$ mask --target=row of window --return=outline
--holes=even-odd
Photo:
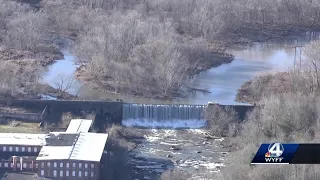
[[[72,171],[72,177],[82,177],[82,176],[86,177],[90,176],[88,175],[88,171],[84,171],[84,174],[82,174],[82,171],[77,171],[77,174],[76,171]],[[61,170],[59,172],[59,177],[69,177],[70,175],[70,171],[68,170],[64,172],[65,171]],[[57,170],[54,170],[53,173],[53,177],[57,177],[58,175]],[[45,176],[45,171],[43,170],[41,170],[40,173],[41,176]],[[94,172],[91,172],[90,175],[92,177],[94,176]]]
[[[35,166],[36,169],[38,166],[38,164],[36,163],[34,163],[34,165],[32,163],[23,163],[23,168],[31,168],[29,169],[35,168],[32,166],[36,165]],[[13,168],[14,166],[14,164],[12,163],[0,163],[0,168],[4,167],[5,168],[10,168],[8,167]],[[16,168],[20,168],[20,165],[22,164],[18,163],[16,164]]]
[[[6,146],[2,146],[4,147],[2,148],[3,152],[11,152],[15,151],[16,152],[26,152],[26,148],[25,147],[21,147],[21,151],[20,150],[20,148],[18,147],[12,148],[14,147],[10,146],[7,148]],[[33,152],[38,152],[38,148],[37,147],[33,147]],[[27,150],[27,152],[32,152],[32,148],[30,147],[28,147]]]
[[[88,165],[88,163],[72,163],[72,167],[75,168],[83,168],[83,166],[84,164],[84,168],[88,169],[86,168],[90,167]],[[70,167],[70,163],[68,162],[66,163],[60,162],[59,165],[60,168],[63,168],[64,166],[65,163],[65,167],[68,168]],[[58,163],[57,162],[53,162],[53,167],[56,168],[57,168]],[[52,163],[51,162],[47,162],[46,165],[47,167],[51,167]],[[43,162],[41,162],[41,168],[44,168],[45,167],[45,163]],[[94,167],[94,164],[90,164],[90,166],[93,170]]]

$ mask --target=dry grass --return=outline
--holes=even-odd
[[[208,107],[206,114],[206,118],[208,121],[209,132],[217,136],[235,136],[239,129],[240,128],[238,115],[237,114],[234,109],[230,108],[227,108],[223,109],[222,107],[215,105]]]
[[[3,125],[2,123],[0,126],[0,132],[3,133],[45,133],[39,128],[38,127],[39,123],[28,123],[16,121],[20,123],[19,124],[14,126],[11,124],[10,123],[8,124]]]
[[[23,108],[13,107],[8,106],[0,105],[0,112],[7,113],[32,113],[32,112],[28,110]]]
[[[241,180],[310,180],[319,179],[320,175],[320,167],[315,165],[301,165],[279,166],[250,166],[250,163],[260,144],[268,142],[289,142],[302,143],[319,142],[320,130],[319,124],[320,116],[320,99],[314,95],[290,94],[271,97],[264,100],[264,106],[251,112],[247,119],[243,124],[243,127],[238,137],[234,138],[233,143],[240,147],[240,149],[230,154],[227,158],[226,167],[222,170],[223,180],[232,180],[236,179]]]

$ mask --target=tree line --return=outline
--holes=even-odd
[[[225,45],[243,38],[252,39],[267,32],[273,32],[304,28],[313,29],[319,27],[320,13],[319,2],[314,0],[307,1],[303,0],[273,0],[269,1],[259,0],[177,0],[170,1],[160,0],[83,0],[79,1],[45,0],[40,1],[39,8],[35,8],[27,4],[27,0],[20,2],[9,0],[1,0],[0,27],[0,42],[3,47],[32,51],[42,51],[44,47],[57,46],[55,38],[62,36],[72,37],[74,41],[72,48],[79,61],[85,63],[83,76],[90,77],[92,83],[98,84],[102,89],[118,93],[164,98],[185,95],[187,82],[196,72],[209,66],[221,64],[222,60],[218,58],[212,58],[212,53],[223,52]]]

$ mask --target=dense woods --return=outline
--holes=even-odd
[[[20,96],[40,91],[39,80],[42,67],[61,56],[58,51],[60,40],[71,39],[72,42],[69,47],[82,65],[80,79],[89,84],[111,92],[158,98],[169,98],[186,95],[188,80],[201,71],[230,61],[232,57],[223,53],[226,46],[236,43],[249,43],[255,41],[262,41],[272,38],[280,38],[291,33],[318,30],[320,26],[320,0],[314,0],[67,0],[43,0],[36,4],[28,0],[0,0],[0,88],[0,95]],[[280,142],[317,142],[319,135],[320,102],[318,96],[320,85],[320,41],[314,41],[303,49],[305,56],[300,67],[291,71],[258,77],[242,86],[238,100],[245,102],[255,102],[264,104],[263,108],[256,109],[248,115],[247,119],[240,124],[234,112],[220,109],[209,114],[210,132],[231,138],[230,145],[238,149],[228,157],[227,167],[222,170],[221,179],[228,180],[282,179],[299,180],[320,179],[319,167],[310,165],[292,166],[250,166],[251,157],[261,143],[276,140]],[[187,179],[182,172],[168,171],[162,175],[161,179]],[[55,82],[60,94],[64,93],[71,83],[62,77]],[[118,142],[115,157],[120,157],[127,149],[121,146],[132,145],[124,140]],[[119,130],[112,130],[111,134],[117,138]],[[119,159],[113,158],[114,164]]]
[[[85,63],[80,79],[88,83],[112,92],[149,97],[168,98],[185,95],[187,82],[196,73],[222,63],[230,62],[231,57],[221,53],[226,45],[232,43],[257,41],[275,37],[280,37],[297,30],[311,30],[319,27],[320,14],[319,1],[289,0],[271,1],[257,0],[253,1],[243,0],[239,1],[233,0],[176,0],[172,1],[158,0],[141,1],[135,0],[101,0],[63,1],[41,0],[37,6],[34,1],[23,1],[1,0],[0,27],[0,38],[2,47],[38,52],[44,51],[51,52],[57,45],[56,39],[64,37],[72,38],[74,42],[71,47],[81,63]]]

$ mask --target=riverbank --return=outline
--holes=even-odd
[[[238,91],[236,98],[236,101],[244,103],[257,103],[261,101],[264,97],[269,95],[272,94],[282,94],[287,92],[290,87],[290,78],[289,73],[285,72],[277,72],[279,73],[260,75],[262,76],[257,76],[250,80],[244,83]]]
[[[229,63],[233,61],[233,55],[225,53],[225,49],[234,45],[246,45],[250,44],[254,42],[264,42],[270,40],[276,41],[287,40],[294,40],[298,37],[305,37],[307,32],[309,32],[317,28],[300,28],[286,27],[282,29],[270,26],[263,28],[253,28],[247,27],[234,31],[227,36],[219,37],[215,44],[219,44],[214,47],[215,50],[219,49],[221,51],[212,52],[211,55],[214,54],[211,58],[204,61],[200,61],[197,65],[196,71],[191,71],[189,75],[193,76],[224,64]],[[111,81],[109,84],[107,79],[99,80],[95,77],[92,77],[87,69],[86,70],[87,66],[83,65],[76,72],[76,77],[85,84],[94,89],[99,89],[110,93],[126,95],[137,97],[143,97],[157,99],[168,100],[172,100],[178,98],[185,97],[188,93],[191,89],[186,88],[184,91],[179,90],[175,93],[168,97],[157,96],[156,93],[135,94],[128,91],[129,87],[121,87],[115,91],[115,87],[113,87]],[[210,92],[207,88],[200,92]]]
[[[104,82],[99,81],[96,77],[91,76],[85,64],[84,64],[77,68],[77,69],[75,73],[76,78],[82,82],[86,85],[93,89],[103,89],[103,91],[116,94],[129,95],[134,97],[138,97],[151,98],[165,100],[170,100],[175,98],[184,97],[186,93],[191,90],[194,91],[194,89],[188,89],[183,92],[177,92],[181,90],[179,90],[171,96],[159,96],[158,94],[148,93],[147,93],[143,95],[139,94],[131,94],[126,91],[127,87],[122,87],[124,88],[117,91],[119,92],[115,92],[114,88],[109,83],[107,87],[104,83]],[[233,56],[229,54],[221,52],[213,52],[209,54],[212,58],[209,60],[202,60],[197,63],[197,67],[196,68],[192,68],[192,70],[188,71],[188,76],[191,77],[210,69],[214,67],[217,67],[223,64],[231,63],[233,59]],[[203,89],[199,89],[200,91]]]
[[[54,63],[55,61],[64,59],[64,56],[62,52],[60,52],[58,48],[51,46],[43,47],[39,47],[36,51],[21,50],[9,48],[2,47],[0,49],[0,62],[2,63],[1,72],[2,79],[0,82],[2,85],[0,89],[0,98],[27,99],[38,99],[42,98],[42,95],[48,95],[57,97],[60,93],[59,90],[42,83],[40,81],[42,74],[45,70],[46,67]],[[61,98],[67,99],[76,98],[68,93],[63,93]]]
[[[51,64],[55,62],[57,60],[63,59],[63,54],[57,48],[53,47],[42,47],[38,49],[40,50],[34,51],[20,50],[9,48],[0,47],[0,61],[3,62],[7,62],[14,63],[18,65],[22,68],[27,64],[32,64],[30,65],[38,64],[42,66],[46,66]]]
[[[320,31],[320,27],[301,27],[291,26],[279,27],[275,27],[272,25],[267,25],[264,27],[259,28],[247,26],[244,25],[243,27],[232,31],[226,35],[220,36],[219,35],[217,39],[225,44],[226,46],[227,47],[238,44],[242,45],[246,44],[250,44],[260,42],[264,42],[272,40],[278,41],[285,40],[294,40],[298,37],[304,37],[306,36],[306,32],[318,32]]]

